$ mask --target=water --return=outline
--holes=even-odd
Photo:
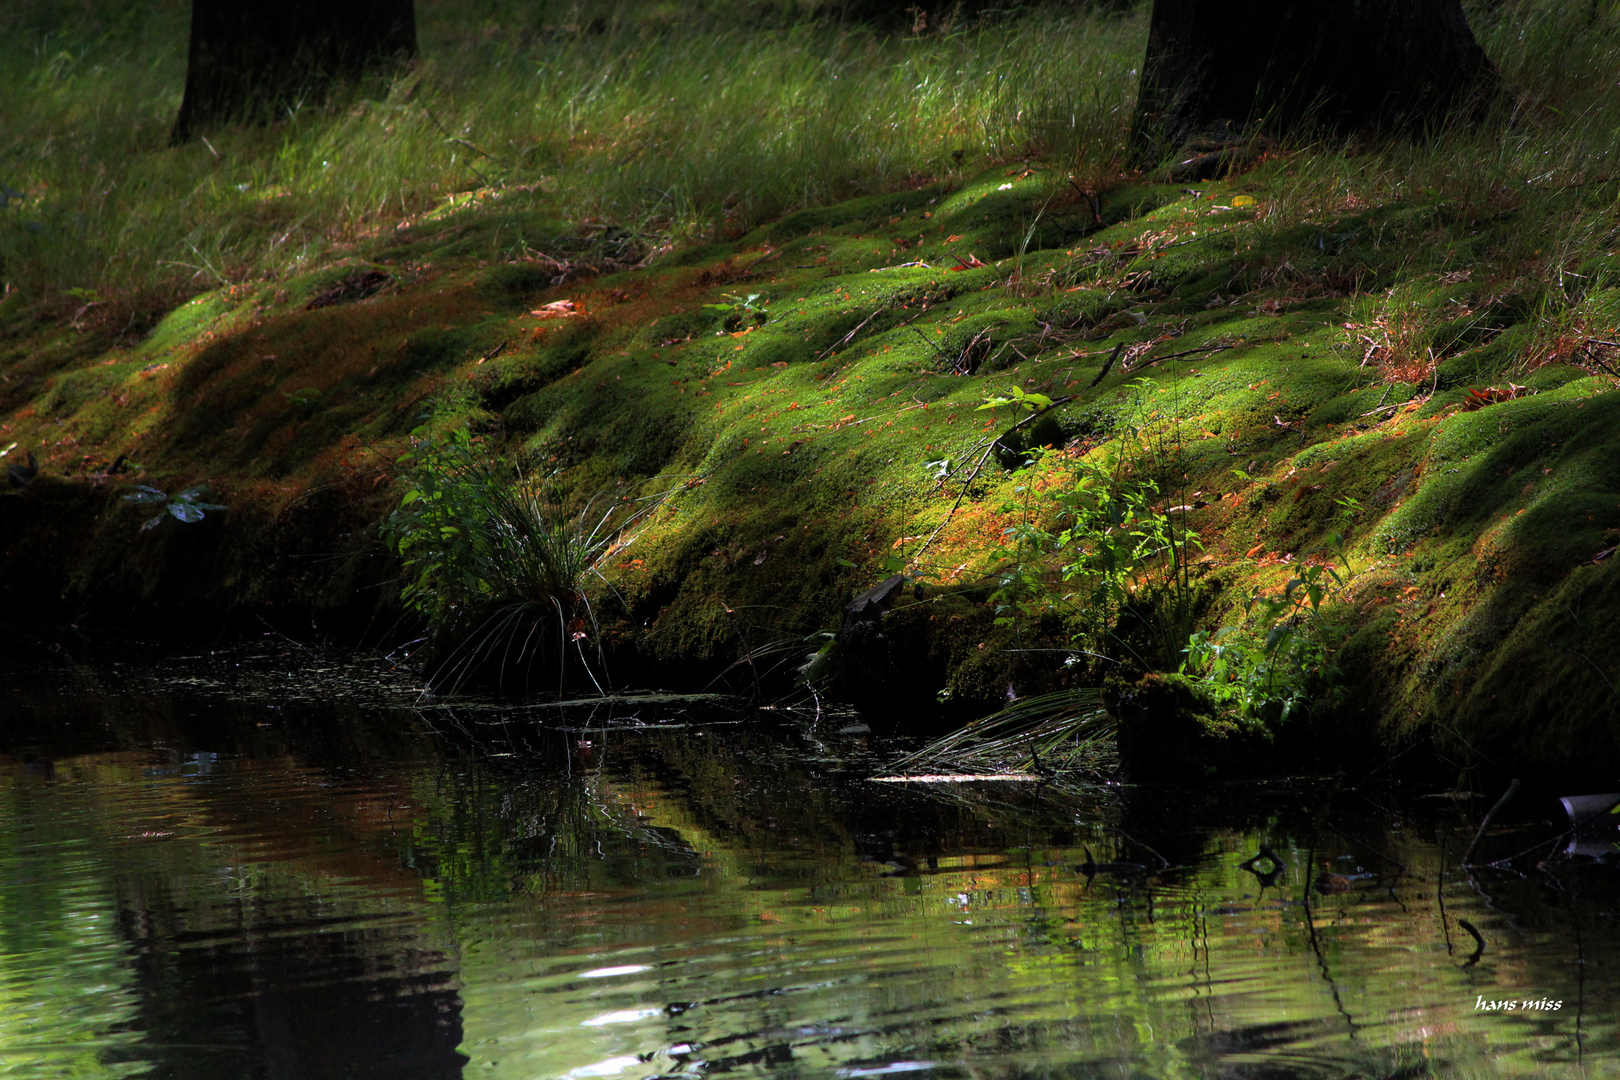
[[[409,686],[383,673],[296,650],[86,657],[82,642],[57,653],[16,638],[0,698],[0,1077],[554,1078],[727,1075],[987,1077],[1460,1077],[1617,1075],[1616,867],[1584,859],[1465,874],[1459,858],[1490,801],[1319,780],[1198,793],[1167,789],[1056,793],[1017,783],[921,787],[870,782],[894,751],[843,725],[711,701],[642,702],[567,709],[411,708]],[[1549,804],[1525,799],[1481,845],[1500,856],[1558,832]],[[1265,842],[1285,865],[1270,879],[1241,867]],[[1487,1010],[1482,1002],[1545,1000],[1557,1009]],[[1305,882],[1328,870],[1346,879],[1307,893]],[[1087,861],[1140,863],[1083,874]]]

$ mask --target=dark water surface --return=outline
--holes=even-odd
[[[638,701],[562,709],[420,705],[405,680],[306,650],[99,650],[12,635],[0,681],[0,1077],[547,1078],[686,1076],[1235,1077],[1618,1076],[1616,867],[1584,859],[1465,874],[1459,859],[1494,795],[1457,800],[1350,779],[1191,792],[1174,789],[1036,790],[1029,784],[901,785],[871,781],[897,752],[848,724],[713,701]],[[1496,857],[1559,831],[1552,804],[1526,798],[1481,843]],[[1285,866],[1266,878],[1240,865],[1269,843]],[[1480,1001],[1558,1001],[1558,1009],[1486,1011]],[[1086,876],[1088,849],[1097,861],[1137,862]]]

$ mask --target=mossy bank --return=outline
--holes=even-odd
[[[1301,565],[1334,559],[1349,585],[1335,595],[1342,700],[1309,720],[1316,748],[1425,746],[1460,767],[1593,771],[1620,760],[1612,714],[1620,603],[1612,553],[1620,534],[1620,400],[1610,368],[1620,298],[1601,259],[1568,270],[1580,283],[1558,296],[1479,270],[1476,257],[1523,231],[1510,204],[1458,230],[1454,207],[1422,191],[1281,210],[1297,189],[1298,156],[1275,152],[1231,179],[1188,187],[1137,179],[1086,192],[1042,159],[1011,160],[982,173],[796,213],[725,242],[667,249],[637,268],[595,277],[549,260],[491,260],[491,233],[537,226],[487,190],[306,275],[221,289],[191,298],[138,340],[72,317],[51,322],[4,306],[0,441],[8,466],[36,453],[39,477],[0,496],[0,582],[8,617],[257,615],[292,633],[320,626],[400,638],[396,569],[375,528],[398,501],[394,465],[415,431],[468,423],[490,448],[542,462],[576,504],[602,492],[661,492],[664,503],[606,559],[602,619],[620,681],[733,679],[839,625],[846,602],[900,565],[925,579],[891,610],[892,668],[860,689],[870,707],[919,722],[941,694],[966,714],[1070,677],[1041,648],[1061,643],[1061,628],[996,619],[983,587],[1012,520],[1032,511],[1041,473],[1008,472],[988,448],[1017,415],[978,407],[1013,388],[1065,401],[1044,417],[1042,440],[1080,456],[1151,423],[1163,507],[1201,535],[1199,619],[1215,626],[1242,596],[1279,587]],[[142,530],[150,509],[125,499],[137,482],[167,493],[202,482],[227,510]],[[1325,554],[1348,504],[1356,515],[1340,556]],[[581,249],[615,239],[579,229]]]

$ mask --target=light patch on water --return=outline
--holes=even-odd
[[[640,1008],[613,1011],[597,1015],[581,1022],[581,1026],[594,1027],[631,1023],[663,1015],[662,1008]]]
[[[836,1071],[836,1075],[843,1077],[864,1077],[930,1070],[936,1067],[936,1063],[925,1061],[899,1061],[880,1066],[841,1068]]]
[[[622,965],[593,969],[581,973],[576,977],[583,978],[604,978],[634,974],[650,970],[651,965]]]
[[[642,1063],[641,1059],[634,1055],[629,1055],[612,1058],[570,1070],[565,1076],[573,1078],[613,1076]]]

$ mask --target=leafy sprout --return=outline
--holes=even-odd
[[[1014,384],[1006,395],[996,394],[987,396],[984,403],[977,407],[976,412],[1008,406],[1033,412],[1042,411],[1052,407],[1054,403],[1053,399],[1043,394],[1027,392]]]
[[[123,500],[138,504],[161,505],[163,509],[143,524],[140,531],[145,531],[158,527],[168,516],[189,524],[201,522],[209,511],[223,511],[229,509],[225,505],[200,501],[211,492],[207,484],[193,486],[171,495],[149,485],[136,485],[136,491],[123,496]]]

